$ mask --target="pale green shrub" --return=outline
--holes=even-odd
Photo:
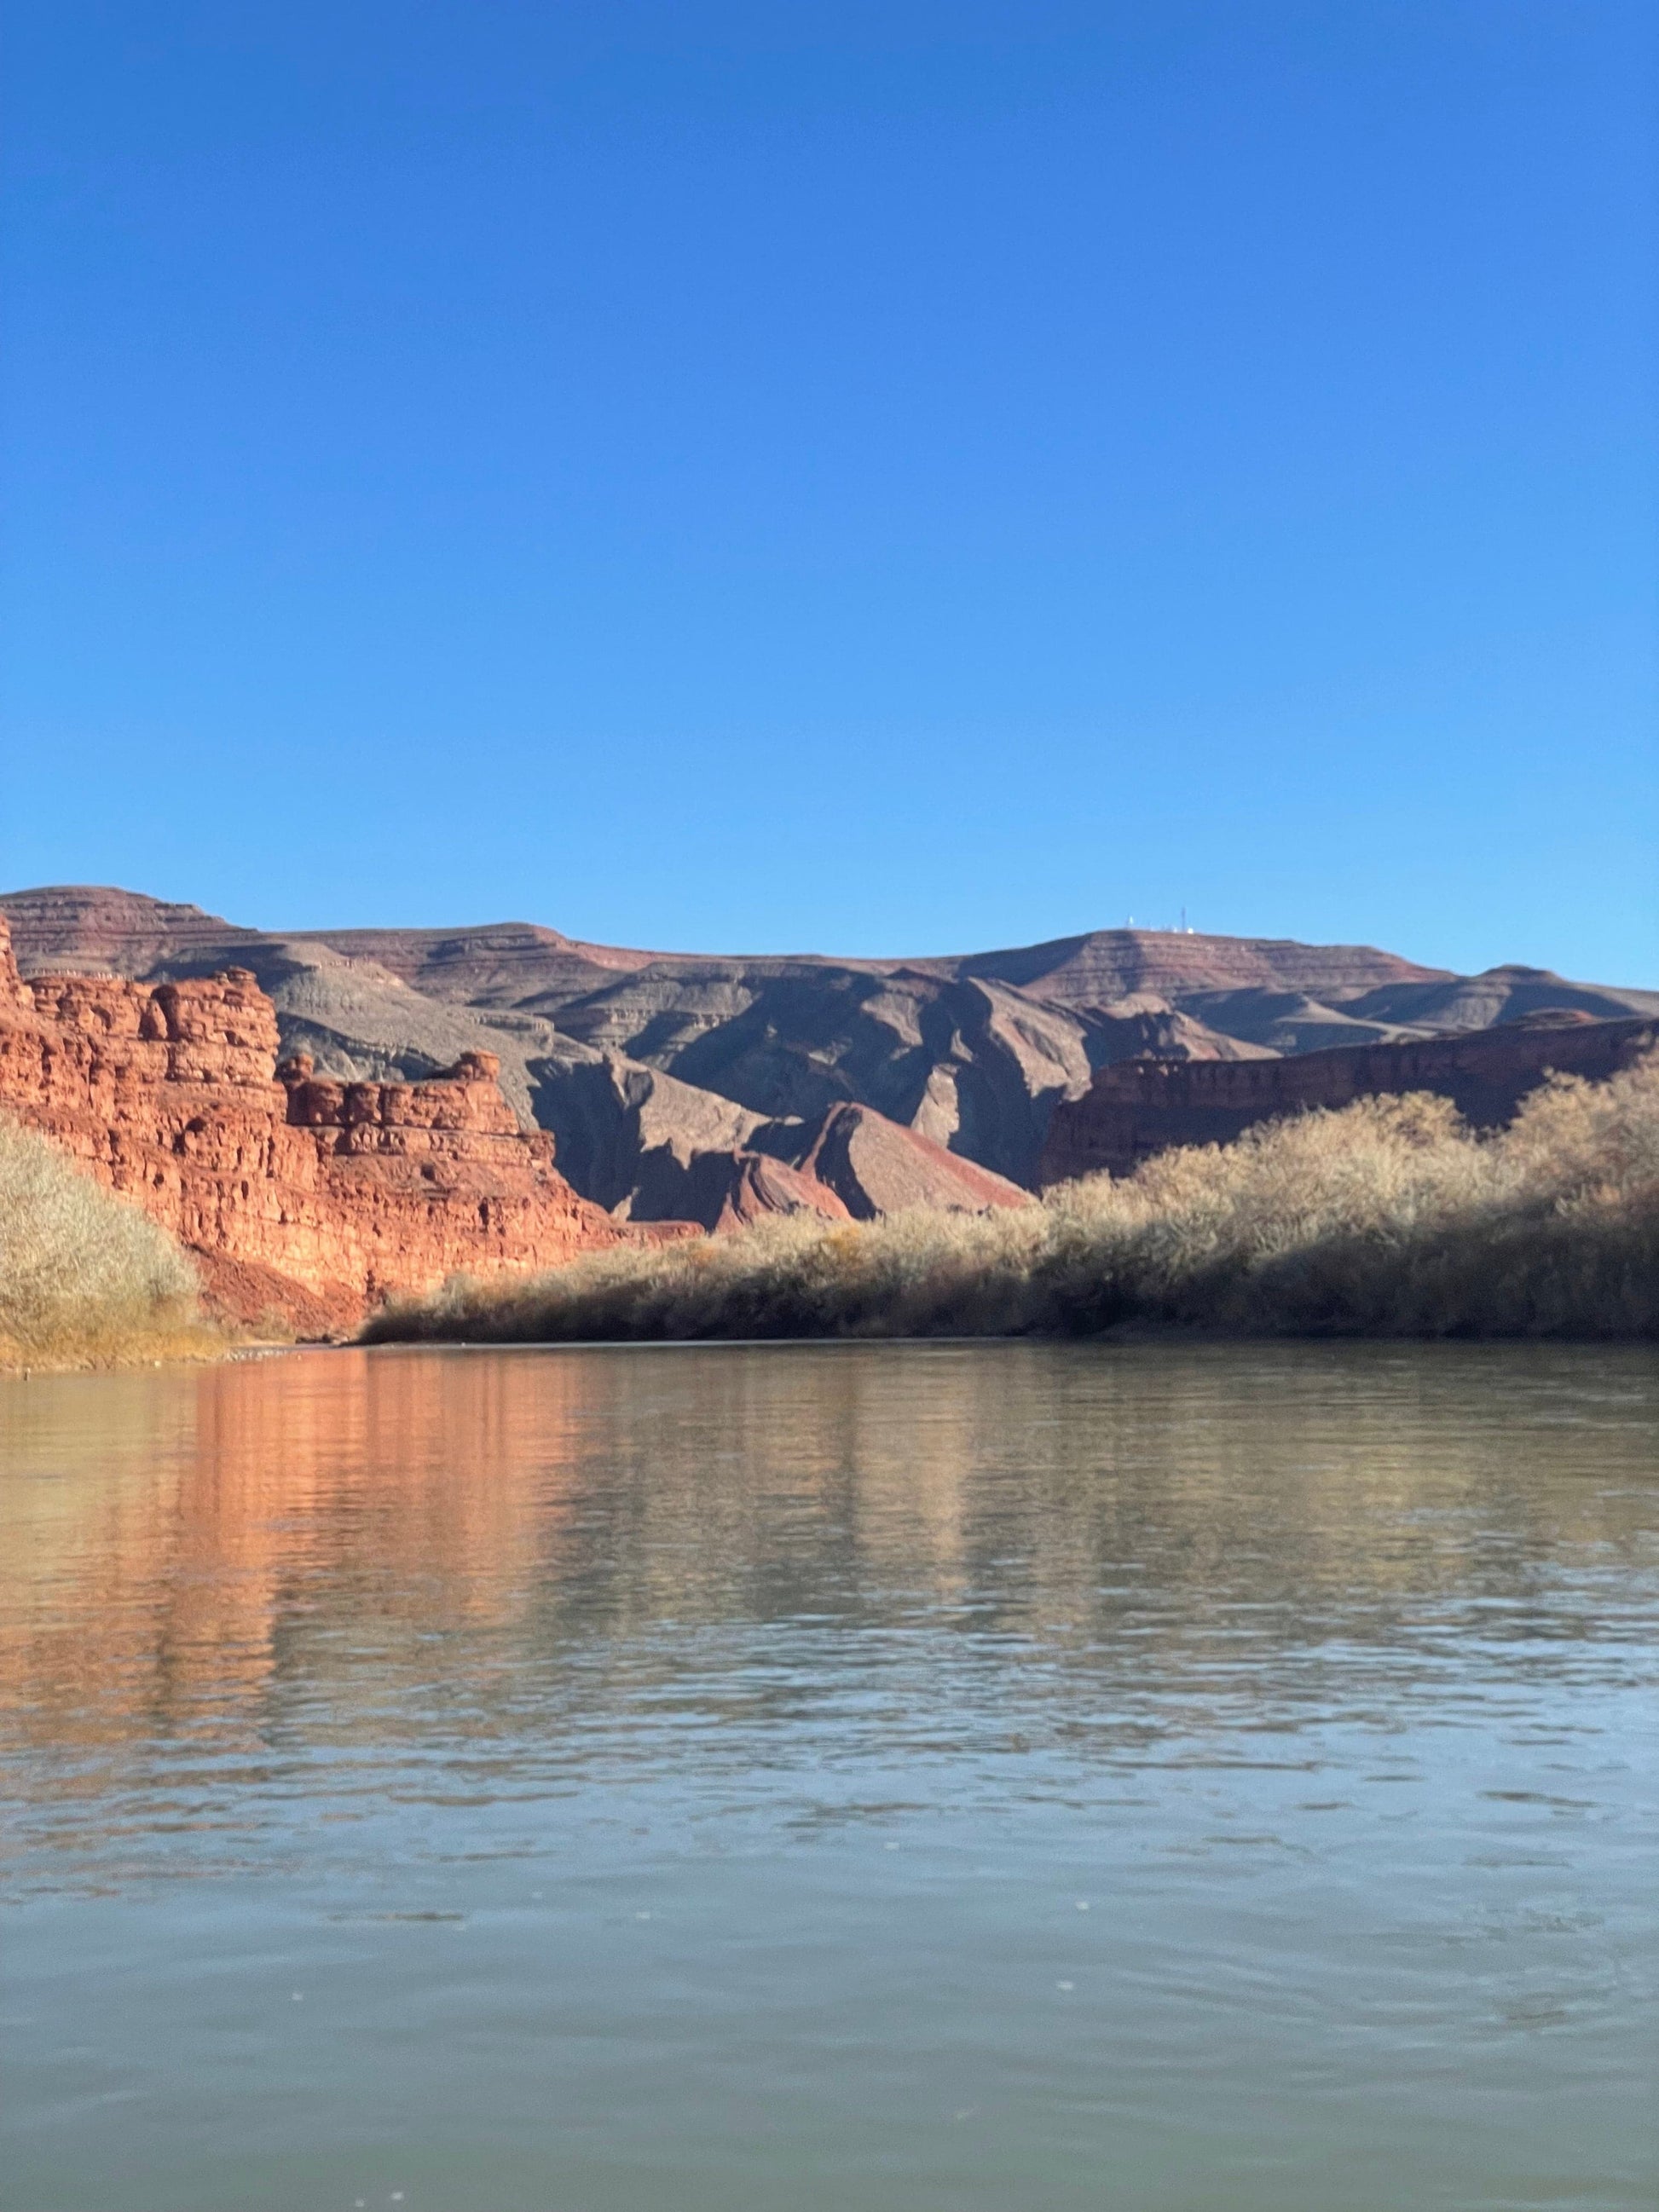
[[[0,1123],[0,1361],[18,1362],[118,1357],[143,1340],[184,1328],[193,1316],[198,1276],[181,1249],[134,1206],[105,1190],[44,1138],[24,1129]]]
[[[388,1310],[370,1325],[371,1341],[419,1337],[524,1340],[1085,1333],[1133,1323],[1251,1333],[1619,1336],[1659,1336],[1659,1063],[1652,1060],[1600,1085],[1556,1078],[1530,1097],[1510,1129],[1486,1137],[1468,1131],[1448,1101],[1429,1095],[1376,1098],[1257,1127],[1232,1145],[1168,1152],[1121,1182],[1100,1176],[1058,1188],[1040,1206],[972,1218],[920,1212],[862,1226],[787,1218],[729,1237],[592,1255],[551,1274],[487,1285],[459,1279],[425,1304]]]

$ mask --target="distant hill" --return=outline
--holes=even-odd
[[[284,1050],[311,1054],[320,1074],[362,1078],[425,1077],[481,1048],[500,1055],[502,1086],[521,1117],[554,1133],[560,1169],[582,1195],[637,1218],[727,1220],[798,1202],[861,1217],[902,1204],[1014,1205],[1032,1187],[1055,1104],[1084,1095],[1097,1068],[1133,1057],[1240,1060],[1455,1035],[1561,1010],[1601,1020],[1659,1017],[1659,993],[1568,981],[1545,970],[1507,965],[1466,978],[1374,949],[1124,928],[967,956],[884,960],[668,953],[595,945],[522,921],[452,930],[252,931],[191,907],[114,889],[61,885],[0,895],[25,975],[65,969],[155,981],[250,968],[276,1005]]]

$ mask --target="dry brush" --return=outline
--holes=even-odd
[[[1098,1176],[1053,1190],[1040,1206],[975,1217],[917,1212],[863,1226],[784,1218],[729,1237],[601,1254],[547,1274],[486,1285],[458,1279],[429,1300],[386,1309],[368,1325],[368,1340],[541,1341],[1089,1334],[1133,1325],[1252,1334],[1650,1339],[1659,1334],[1659,1058],[1599,1084],[1556,1077],[1530,1096],[1509,1128],[1488,1134],[1467,1129],[1449,1101],[1428,1094],[1363,1100],[1344,1110],[1310,1112],[1251,1130],[1232,1145],[1167,1152],[1122,1181]]]
[[[145,1215],[84,1175],[56,1146],[31,1131],[0,1123],[0,1368],[95,1365],[203,1350],[211,1340],[197,1312],[197,1272],[179,1247]]]

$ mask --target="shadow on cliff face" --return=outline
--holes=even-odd
[[[575,1037],[529,1063],[535,1116],[556,1135],[560,1168],[582,1194],[611,1208],[627,1203],[635,1218],[705,1218],[715,1170],[693,1165],[698,1154],[752,1152],[801,1168],[830,1114],[855,1107],[1009,1183],[1030,1186],[1054,1103],[1086,1085],[1092,1059],[1084,1024],[1070,1015],[1013,1000],[995,985],[957,984],[903,970],[889,976],[817,968],[809,974],[781,973],[745,988],[723,971],[695,988],[678,976],[635,975],[566,1015]],[[674,1188],[687,1176],[698,1181],[698,1194]]]

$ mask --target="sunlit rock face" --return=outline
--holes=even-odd
[[[0,919],[0,1109],[57,1141],[103,1184],[133,1199],[200,1259],[210,1300],[239,1321],[272,1320],[307,1333],[348,1328],[387,1294],[429,1289],[452,1273],[546,1267],[618,1242],[630,1232],[576,1194],[554,1168],[551,1136],[522,1131],[501,1093],[489,1054],[465,1054],[441,1079],[410,1084],[319,1080],[307,1057],[277,1064],[276,1012],[250,972],[238,968],[207,979],[147,985],[110,975],[19,977],[3,917]]]

